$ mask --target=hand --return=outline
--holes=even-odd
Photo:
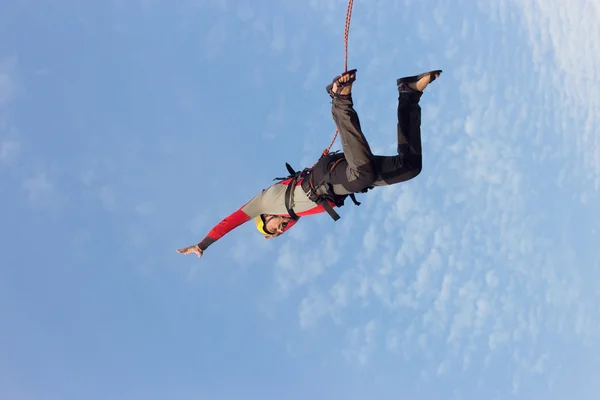
[[[195,254],[200,258],[203,254],[203,250],[202,250],[196,245],[187,247],[183,248],[177,250],[178,253],[187,255],[190,254]]]

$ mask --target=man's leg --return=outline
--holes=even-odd
[[[398,155],[392,156],[373,155],[366,139],[362,132],[357,114],[353,107],[351,95],[333,99],[332,111],[333,117],[339,130],[345,157],[331,173],[329,181],[333,184],[334,192],[341,195],[359,192],[370,186],[385,186],[409,180],[416,177],[422,170],[421,121],[421,109],[419,102],[425,88],[440,75],[441,71],[434,71],[433,76],[429,74],[423,74],[417,77],[399,78],[398,92],[399,90],[397,117]]]
[[[334,98],[332,104],[332,115],[338,129],[343,151],[345,158],[335,169],[331,176],[332,182],[340,184],[350,193],[359,191],[373,184],[376,175],[376,171],[373,162],[374,156],[366,138],[361,129],[359,118],[353,107],[352,99],[340,99]]]
[[[399,94],[397,111],[398,115],[397,133],[398,137],[398,156],[374,156],[374,162],[377,173],[376,179],[372,186],[386,186],[409,180],[417,176],[422,171],[421,121],[421,109],[419,102],[425,88],[432,80],[430,76],[426,75],[424,77],[413,82],[406,83],[402,82],[398,85]],[[438,76],[441,71],[436,72],[434,79]]]
[[[376,175],[375,167],[373,163],[374,157],[367,140],[361,129],[359,117],[353,106],[353,102],[351,94],[351,85],[342,88],[339,96],[334,95],[332,101],[332,116],[338,130],[345,159],[339,163],[329,177],[337,194],[346,194],[360,191],[372,185]],[[342,75],[338,82],[344,83],[351,79],[353,75]],[[333,92],[336,92],[337,83],[334,83]]]

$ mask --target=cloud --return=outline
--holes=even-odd
[[[396,353],[398,352],[401,339],[400,335],[398,331],[394,329],[391,329],[387,331],[385,342],[386,340],[386,349],[392,353]]]
[[[471,281],[467,281],[458,289],[457,293],[458,297],[454,301],[454,305],[456,306],[455,313],[450,326],[450,332],[447,341],[450,344],[459,347],[464,339],[463,335],[471,330],[473,326],[473,321],[475,309],[475,304],[479,290],[475,282]]]
[[[497,349],[500,346],[509,342],[510,338],[510,333],[506,330],[502,329],[498,329],[493,332],[489,335],[488,342],[489,347],[493,351]]]
[[[134,208],[135,212],[139,215],[144,216],[150,215],[154,213],[156,209],[156,207],[153,201],[146,201],[144,202],[138,203]]]
[[[13,163],[16,159],[18,155],[20,148],[20,143],[14,139],[10,138],[4,138],[0,136],[0,165],[4,164],[5,165],[9,165]]]
[[[16,78],[16,73],[17,59],[14,57],[7,57],[0,60],[0,165],[10,165],[16,160],[20,150],[21,145],[17,137],[15,128],[10,126],[8,115],[8,108],[15,98],[18,90]]]
[[[494,288],[498,286],[499,281],[494,271],[492,270],[491,270],[487,272],[485,277],[486,283],[490,288]]]
[[[206,36],[204,44],[204,56],[209,59],[213,59],[220,54],[227,48],[226,43],[230,34],[228,19],[224,18],[218,18],[211,26]]]
[[[302,299],[299,306],[299,320],[300,326],[304,329],[312,328],[320,318],[326,315],[329,311],[329,301],[322,295],[312,291],[308,296]]]
[[[110,211],[114,211],[117,204],[117,197],[114,190],[110,185],[104,185],[99,188],[98,196],[102,205],[105,210]]]
[[[282,132],[284,132],[286,128],[287,110],[286,111],[285,97],[280,95],[275,107],[267,113],[266,120],[266,127],[263,134],[262,133],[263,138],[271,140],[280,137]]]
[[[346,342],[347,343],[346,347],[342,352],[343,356],[348,360],[361,366],[367,365],[372,355],[376,348],[376,338],[378,331],[378,325],[375,320],[371,320],[364,325],[364,327],[354,328],[348,331]]]
[[[350,216],[337,221],[333,227],[327,213],[320,216],[328,218],[304,218],[299,222],[300,226],[294,227],[293,231],[299,230],[298,234],[282,245],[275,261],[275,278],[280,294],[285,297],[293,290],[313,282],[317,278],[322,275],[327,268],[338,263],[342,257],[340,250],[352,234],[355,223]],[[309,237],[313,244],[307,245]],[[309,235],[305,235],[304,231],[308,229]]]
[[[455,279],[452,273],[446,272],[442,280],[441,287],[437,296],[433,304],[435,312],[432,317],[436,323],[444,327],[448,322],[449,317],[447,313],[451,306],[452,306],[449,301],[453,295],[454,283]]]
[[[16,57],[8,57],[0,60],[0,111],[5,107],[13,100],[17,93],[17,85],[15,77],[17,62]]]
[[[556,0],[543,1],[539,0],[522,1],[513,1],[522,14],[523,26],[527,31],[534,67],[553,89],[559,113],[557,123],[568,129],[561,129],[566,145],[570,147],[574,145],[581,156],[583,166],[590,175],[590,179],[596,189],[600,188],[600,137],[597,133],[597,127],[600,123],[600,72],[598,68],[600,61],[600,44],[596,39],[600,34],[600,8],[592,3],[582,0],[566,3]]]
[[[285,50],[286,46],[285,24],[281,22],[281,18],[277,16],[273,18],[272,25],[272,35],[271,48],[276,51],[281,51]]]
[[[245,1],[239,3],[237,9],[236,14],[240,21],[245,22],[252,20],[255,15],[255,12],[253,8],[249,2]]]
[[[298,251],[292,243],[288,242],[283,246],[276,261],[276,277],[278,284],[280,293],[284,295],[296,287],[301,286],[312,281],[323,273],[326,267],[334,264],[339,260],[340,256],[338,248],[339,244],[333,235],[329,234],[325,237],[320,247],[313,249],[308,247]]]
[[[30,178],[25,178],[22,184],[27,193],[30,202],[35,205],[49,205],[56,199],[56,192],[54,184],[48,178],[45,172],[41,172]]]

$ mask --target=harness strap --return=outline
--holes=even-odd
[[[298,174],[290,183],[287,188],[285,194],[285,206],[290,217],[296,222],[299,218],[297,214],[296,214],[291,206],[293,194],[297,182],[301,174]]]
[[[351,193],[349,196],[355,205],[357,206],[361,205],[361,202],[357,201],[357,200],[354,193]]]
[[[331,173],[339,163],[345,159],[346,158],[342,157],[335,161],[332,166],[328,169],[327,170],[324,176],[325,182],[329,182]]]
[[[312,198],[312,199],[316,204],[321,205],[334,221],[340,220],[339,214],[331,206],[327,200],[323,200],[318,198]],[[316,188],[314,187],[313,176],[311,173],[308,177],[308,182],[310,190],[308,194],[310,199],[312,197],[310,194],[316,193]],[[329,169],[326,174],[329,175]]]
[[[295,175],[296,173],[296,171],[291,167],[289,163],[285,162],[287,163],[285,164],[287,169],[290,174],[291,175]]]
[[[320,203],[328,214],[329,214],[334,221],[336,221],[340,219],[340,218],[339,214],[335,211],[327,201],[324,201]]]

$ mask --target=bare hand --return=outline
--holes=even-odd
[[[178,253],[187,255],[190,254],[195,254],[200,258],[203,254],[203,250],[202,250],[196,245],[187,247],[183,248],[177,250]]]

